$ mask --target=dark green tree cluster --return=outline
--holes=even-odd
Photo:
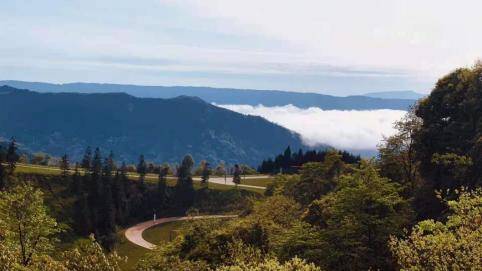
[[[283,173],[290,174],[297,173],[303,164],[310,162],[319,162],[323,161],[326,154],[330,152],[330,150],[326,150],[318,151],[314,150],[304,151],[300,149],[296,152],[293,153],[289,145],[282,154],[277,155],[274,159],[270,158],[266,160],[263,160],[261,164],[258,168],[258,172],[266,174],[270,174]],[[344,151],[339,151],[339,155],[340,154],[344,163],[352,164],[360,162],[360,156],[353,155],[348,152]]]
[[[0,192],[6,189],[9,177],[13,175],[16,167],[16,165],[19,160],[20,156],[18,153],[18,147],[15,138],[12,137],[9,144],[6,148],[0,143]]]
[[[419,219],[434,218],[441,218],[447,207],[439,202],[437,192],[449,198],[457,198],[455,191],[461,187],[472,189],[482,186],[482,65],[479,64],[472,68],[459,69],[440,79],[431,93],[427,98],[421,100],[408,115],[394,126],[399,132],[384,141],[380,148],[380,166],[381,174],[399,183],[404,187],[405,195],[412,200]]]
[[[75,210],[75,226],[78,233],[85,236],[91,233],[95,234],[97,240],[106,248],[112,249],[116,241],[116,225],[125,225],[132,221],[143,219],[152,214],[151,210],[164,208],[167,201],[167,188],[164,176],[159,178],[159,190],[146,190],[144,182],[145,172],[143,155],[140,159],[138,172],[140,176],[138,182],[129,181],[125,163],[118,169],[112,151],[104,160],[98,147],[93,154],[89,146],[86,151],[79,168],[77,166],[72,177],[72,191],[76,195]]]
[[[191,155],[186,155],[183,159],[178,169],[177,174],[178,179],[175,188],[175,195],[176,201],[180,207],[187,207],[192,205],[194,201],[195,192],[193,187],[192,170],[193,172],[194,161]]]

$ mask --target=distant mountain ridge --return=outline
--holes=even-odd
[[[263,159],[281,151],[289,145],[295,149],[303,146],[299,135],[260,117],[247,116],[214,106],[196,97],[181,96],[169,99],[151,98],[137,98],[124,93],[83,94],[77,93],[41,93],[4,86],[0,90],[0,138],[9,138],[13,135],[24,149],[34,152],[40,151],[58,156],[66,153],[75,160],[79,159],[87,146],[100,147],[105,154],[112,149],[119,161],[136,162],[140,154],[144,154],[147,160],[158,162],[178,162],[186,154],[191,153],[196,160],[205,159],[213,163],[224,161],[228,163],[247,163],[255,166]]]
[[[426,96],[428,96],[421,93],[416,92],[412,91],[389,91],[385,92],[373,92],[367,93],[362,96],[365,96],[374,98],[391,99],[404,99],[417,100]]]
[[[407,110],[414,103],[416,99],[386,99],[364,96],[352,96],[342,97],[311,93],[292,92],[273,90],[250,90],[223,88],[197,87],[192,87],[174,86],[170,87],[160,86],[145,86],[113,84],[82,83],[55,84],[36,82],[29,82],[8,80],[6,81],[0,81],[0,85],[7,85],[18,88],[27,89],[40,92],[61,92],[102,93],[123,92],[136,97],[147,98],[173,98],[181,95],[196,96],[209,103],[224,104],[238,104],[257,105],[262,104],[266,106],[282,106],[290,104],[301,108],[316,107],[327,110],[362,110],[385,109]]]

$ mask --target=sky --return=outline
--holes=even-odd
[[[456,68],[471,66],[482,54],[482,0],[447,1],[443,0],[340,0],[334,1],[312,0],[139,0],[68,0],[1,0],[0,7],[0,79],[52,82],[56,83],[77,82],[123,83],[146,85],[180,85],[308,91],[343,96],[375,91],[413,90],[428,93],[438,78]]]

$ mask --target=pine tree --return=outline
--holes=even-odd
[[[19,158],[17,151],[18,148],[17,145],[15,138],[12,137],[7,151],[6,158],[6,162],[8,163],[9,173],[9,174],[13,174],[14,171],[16,167],[16,164]]]
[[[139,175],[139,180],[143,185],[145,178],[145,176],[147,172],[147,165],[144,158],[144,155],[141,155],[139,158],[139,162],[137,166],[137,172]]]
[[[2,161],[0,159],[0,191],[3,191],[5,189],[6,185],[6,171]]]
[[[127,207],[127,197],[122,175],[122,168],[121,170],[117,170],[113,180],[112,191],[113,198],[115,209],[115,217],[117,224],[124,225],[126,222],[126,216],[128,215],[126,205]]]
[[[61,159],[60,164],[60,168],[62,172],[62,177],[65,178],[68,176],[70,168],[69,160],[67,154],[64,154]]]
[[[166,165],[162,165],[161,167],[160,165],[159,176],[158,187],[158,191],[159,207],[164,207],[167,203],[168,198],[167,189],[167,176],[169,171],[169,167]]]
[[[202,165],[201,178],[201,182],[203,185],[207,185],[210,177],[211,172],[210,165],[208,162],[204,162]]]
[[[6,153],[3,147],[3,146],[0,145],[0,191],[2,191],[5,189],[6,185],[6,170],[3,164],[4,163],[6,162]]]
[[[182,207],[187,207],[193,202],[194,192],[192,176],[192,170],[194,163],[194,161],[191,155],[186,155],[183,159],[179,168],[178,173],[178,180],[176,186],[176,198],[179,202]]]
[[[234,167],[233,178],[233,183],[235,183],[237,185],[241,183],[241,176],[242,172],[240,166],[237,164],[236,163]]]
[[[92,166],[92,152],[90,147],[91,146],[87,147],[83,158],[81,162],[81,167],[85,170],[89,172]]]

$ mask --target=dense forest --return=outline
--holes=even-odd
[[[126,180],[122,167],[115,169],[112,154],[103,159],[97,149],[92,155],[88,150],[75,173],[42,179],[37,176],[15,174],[16,153],[14,140],[1,156],[0,171],[1,188],[0,201],[0,270],[100,270],[120,270],[121,259],[115,252],[115,228],[130,219],[138,221],[146,218],[154,205],[165,212],[184,212],[193,207],[209,206],[205,213],[222,213],[229,210],[239,214],[237,219],[192,221],[173,242],[162,245],[145,255],[135,270],[240,271],[391,270],[482,270],[482,65],[478,64],[471,68],[458,69],[439,80],[429,96],[421,100],[395,126],[398,132],[380,142],[378,158],[369,160],[359,159],[335,150],[310,154],[315,158],[294,162],[290,148],[267,171],[296,168],[291,174],[278,174],[262,196],[248,195],[238,189],[226,192],[215,192],[207,187],[199,190],[193,189],[192,175],[194,160],[188,155],[180,163],[175,187],[165,186],[165,170],[160,170],[158,182],[154,184],[144,181],[145,163],[141,157],[136,169],[141,178],[136,182]],[[80,226],[75,234],[90,237],[68,249],[54,251],[54,241],[67,231],[63,223]],[[73,214],[59,215],[51,211],[71,209]],[[70,204],[72,208],[53,206],[52,202]],[[62,168],[67,169],[68,159],[63,157]],[[299,157],[308,157],[303,151]],[[52,199],[60,196],[63,200]]]
[[[290,145],[288,146],[282,154],[277,155],[274,159],[270,158],[263,160],[260,166],[258,166],[258,172],[266,174],[271,174],[284,173],[289,174],[294,173],[298,173],[302,165],[309,162],[320,162],[324,161],[325,157],[331,150],[323,150],[319,151],[313,150],[304,151],[300,148],[298,152],[292,153]],[[341,160],[346,163],[352,164],[360,161],[360,156],[353,155],[346,151],[337,151],[341,156]]]

